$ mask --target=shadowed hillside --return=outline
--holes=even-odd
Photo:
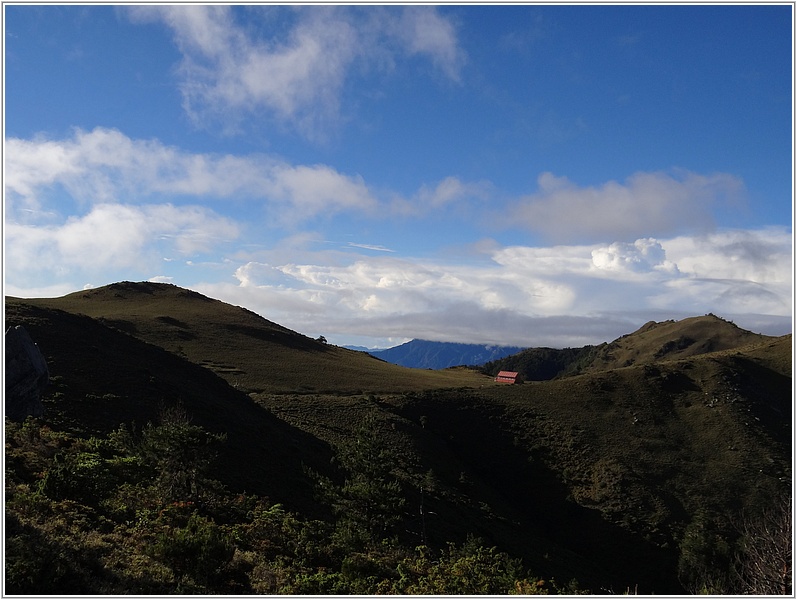
[[[515,386],[497,384],[487,375],[465,368],[434,371],[404,368],[302,336],[248,311],[168,284],[122,283],[53,299],[6,299],[7,326],[24,325],[45,355],[51,372],[42,431],[50,429],[83,439],[111,434],[125,423],[138,430],[157,419],[164,406],[181,405],[194,424],[226,437],[212,474],[232,493],[255,493],[309,518],[332,519],[336,509],[318,498],[317,476],[341,486],[347,481],[339,457],[367,424],[401,496],[395,548],[445,548],[448,542],[467,545],[473,536],[518,558],[535,573],[560,583],[550,591],[670,593],[738,590],[728,574],[734,553],[744,546],[737,524],[743,516],[759,514],[791,488],[791,336],[773,338],[750,333],[712,315],[676,322],[652,323],[607,345],[572,350],[530,349],[502,361],[531,357],[539,379]],[[375,588],[355,586],[350,563],[336,587],[303,587],[296,582],[278,585],[264,575],[247,575],[236,590],[372,593]],[[294,560],[325,573],[334,563],[306,547]],[[24,470],[28,453],[11,461],[20,491],[42,476]],[[163,583],[144,584],[139,578],[131,589],[167,591],[171,575],[148,574]],[[37,526],[20,512],[20,521],[32,535]],[[120,588],[85,587],[85,582],[76,589],[94,591]],[[396,570],[375,570],[388,580]]]
[[[48,363],[52,380],[44,400],[47,421],[56,427],[84,435],[106,434],[123,424],[135,424],[139,427],[156,421],[162,407],[180,404],[190,413],[193,422],[213,432],[230,434],[218,467],[225,481],[236,488],[296,501],[305,509],[310,508],[311,491],[302,472],[302,463],[326,469],[332,453],[328,445],[275,417],[211,371],[156,346],[144,342],[91,318],[14,301],[6,303],[6,322],[8,326],[23,325],[38,343]],[[252,460],[252,456],[267,456],[268,460]]]
[[[480,370],[493,377],[503,370],[518,372],[525,381],[544,381],[567,375],[577,374],[594,359],[597,347],[591,346],[579,348],[565,348],[561,349],[545,348],[529,348],[513,355],[485,363]]]

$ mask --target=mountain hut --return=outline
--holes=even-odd
[[[522,382],[518,372],[506,371],[500,371],[495,378],[496,382],[515,384],[523,383]]]

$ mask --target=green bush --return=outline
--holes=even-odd
[[[118,483],[105,460],[97,452],[80,452],[76,453],[63,453],[56,455],[50,468],[46,473],[40,485],[41,492],[55,500],[72,499],[88,505],[95,506],[115,488]]]
[[[680,545],[680,553],[678,565],[679,578],[685,589],[696,594],[723,594],[732,592],[732,576],[733,546],[729,539],[729,534],[721,529],[715,521],[702,512],[697,514],[685,530]]]
[[[478,540],[470,539],[462,547],[456,547],[452,542],[436,559],[429,548],[421,546],[416,549],[416,555],[400,561],[397,567],[399,578],[394,587],[393,592],[403,594],[467,595],[484,594],[508,594],[521,589],[524,594],[539,591],[542,586],[535,584],[528,584],[527,575],[523,570],[520,560],[509,557],[506,553],[500,552],[494,547],[488,548],[480,544]]]
[[[180,407],[164,410],[161,416],[161,423],[157,425],[149,424],[144,428],[141,441],[136,448],[137,454],[146,462],[153,465],[155,469],[155,483],[164,501],[183,500],[198,500],[212,483],[207,475],[209,467],[216,455],[215,446],[226,439],[225,434],[212,434],[201,427],[191,424],[189,418]]]
[[[151,555],[171,568],[177,577],[190,585],[190,580],[204,586],[209,586],[216,582],[224,569],[232,559],[235,549],[230,536],[214,522],[193,512],[184,527],[174,527],[166,526],[163,531],[157,534],[150,550]]]

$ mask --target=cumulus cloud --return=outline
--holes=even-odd
[[[69,217],[61,224],[40,226],[6,222],[5,227],[5,246],[7,275],[11,279],[22,280],[31,275],[63,277],[76,273],[95,273],[110,269],[128,269],[140,272],[160,263],[163,252],[187,256],[208,251],[239,236],[239,228],[235,223],[204,207],[192,206],[179,207],[168,204],[137,206],[118,204],[100,204],[93,207],[86,215]]]
[[[236,21],[236,9],[225,5],[199,6],[152,6],[131,6],[128,13],[134,22],[163,22],[173,31],[175,42],[183,57],[178,69],[185,110],[198,123],[207,120],[235,121],[246,115],[265,111],[284,123],[288,123],[309,138],[320,138],[339,117],[342,91],[356,64],[363,68],[375,63],[394,64],[397,56],[420,55],[430,60],[447,78],[457,81],[465,59],[454,25],[434,7],[409,7],[372,10],[365,13],[349,7],[315,7],[307,10],[293,7],[274,28],[265,17],[260,23],[262,35]],[[264,14],[271,15],[274,9],[270,7]],[[249,7],[250,13],[261,9]]]
[[[363,179],[359,176],[345,176],[330,167],[323,165],[307,166],[303,165],[295,166],[285,164],[276,167],[271,171],[269,181],[270,186],[268,192],[271,197],[285,201],[300,211],[298,215],[291,215],[291,218],[301,218],[301,214],[310,215],[347,209],[370,210],[376,207],[376,200],[371,194]]]
[[[686,310],[696,311],[701,307],[714,307],[708,310],[720,314],[751,313],[791,316],[792,308],[791,290],[793,270],[791,233],[783,228],[769,228],[763,230],[718,232],[702,236],[682,236],[666,241],[667,253],[677,263],[685,278],[669,281],[659,293],[651,297],[651,303],[660,306],[678,304]]]
[[[718,203],[738,200],[744,194],[744,185],[737,177],[721,173],[702,175],[685,171],[672,172],[635,173],[622,183],[611,181],[598,186],[580,187],[564,177],[559,177],[547,172],[538,176],[538,191],[521,199],[507,213],[514,222],[538,233],[549,241],[572,243],[577,241],[626,240],[646,235],[659,237],[681,233],[685,226],[693,230],[712,228],[713,222],[711,211]]]
[[[144,200],[148,197],[175,196],[216,198],[255,199],[290,215],[290,221],[302,221],[318,215],[348,210],[368,211],[376,207],[376,200],[360,176],[343,174],[326,165],[293,165],[266,155],[239,156],[189,153],[154,140],[134,140],[117,130],[98,127],[91,131],[76,130],[72,137],[60,140],[11,138],[6,141],[5,189],[10,199],[25,208],[40,208],[47,192],[58,186],[82,204],[104,203],[120,200]]]
[[[675,273],[679,270],[676,264],[666,259],[666,254],[661,244],[653,238],[638,239],[633,243],[616,242],[606,247],[601,247],[592,251],[592,263],[597,269],[611,271],[629,271],[636,272],[665,271]]]
[[[155,283],[162,283],[171,284],[174,282],[174,278],[169,276],[165,276],[161,275],[162,276],[155,276],[148,279],[148,281]]]
[[[26,298],[54,298],[63,296],[76,291],[76,286],[69,282],[50,283],[50,280],[34,281],[28,278],[23,285],[19,285],[14,282],[4,282],[4,292],[6,296]],[[82,289],[90,289],[84,286]]]
[[[761,230],[736,230],[717,232],[699,236],[682,236],[667,241],[667,252],[671,259],[677,262],[680,268],[696,277],[738,280],[748,280],[753,282],[786,284],[791,282],[792,272],[792,233],[787,229],[774,227]]]
[[[323,233],[301,232],[275,243],[248,236],[234,251],[227,242],[253,232],[258,223],[273,230],[290,223],[297,228],[315,217],[349,213],[377,219],[400,215],[418,217],[433,211],[448,215],[493,197],[490,185],[447,177],[397,201],[395,193],[377,197],[362,177],[341,173],[326,165],[294,165],[267,155],[194,154],[151,140],[134,140],[116,130],[99,128],[62,139],[7,139],[5,151],[5,253],[8,282],[34,290],[76,289],[87,280],[102,284],[118,279],[119,270],[181,281],[175,265],[191,259],[192,271],[220,271],[239,284],[208,284],[199,290],[249,308],[296,330],[333,336],[369,331],[376,337],[420,337],[453,341],[533,345],[556,343],[542,334],[560,320],[575,319],[583,325],[581,337],[568,338],[574,344],[601,342],[610,329],[619,335],[652,318],[660,319],[715,312],[744,325],[748,318],[758,326],[791,318],[791,232],[785,229],[678,232],[678,222],[708,223],[712,204],[742,192],[741,182],[730,176],[650,173],[592,188],[581,188],[566,179],[543,173],[537,193],[515,206],[516,214],[542,216],[558,241],[568,227],[592,240],[533,246],[504,246],[492,240],[473,245],[468,256],[444,260],[404,258],[380,244],[328,242]],[[238,223],[222,214],[244,201],[263,207],[259,222]],[[205,255],[227,249],[224,260]]]
[[[240,285],[205,285],[205,293],[252,307],[271,319],[308,334],[329,336],[369,336],[381,339],[414,337],[447,341],[525,345],[574,346],[607,341],[631,331],[651,319],[681,318],[713,312],[761,332],[786,333],[790,323],[790,234],[784,230],[724,231],[703,237],[642,238],[632,243],[537,247],[487,245],[491,261],[459,264],[385,256],[349,256],[346,263],[339,254],[330,259],[325,252],[305,255],[305,263],[245,263],[235,272]],[[712,267],[728,260],[728,248],[736,248],[736,259],[717,272]]]
[[[388,257],[362,257],[352,263],[343,265],[287,264],[278,267],[281,272],[292,278],[306,296],[321,292],[325,296],[332,294],[338,306],[371,315],[382,314],[401,315],[415,312],[434,311],[450,302],[452,298],[466,298],[487,310],[501,308],[522,308],[541,314],[561,309],[572,299],[572,292],[566,284],[540,279],[527,281],[519,285],[513,274],[492,268],[446,265]]]

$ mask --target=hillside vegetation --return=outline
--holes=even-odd
[[[183,593],[624,593],[766,593],[752,557],[761,549],[773,551],[769,563],[789,569],[769,578],[770,593],[791,593],[791,571],[783,543],[763,538],[756,527],[770,519],[782,529],[791,488],[791,336],[775,338],[749,333],[713,315],[676,322],[652,323],[609,344],[573,350],[531,349],[501,360],[532,365],[538,375],[515,387],[494,382],[489,373],[465,368],[435,371],[404,368],[302,336],[250,312],[171,285],[125,282],[53,299],[6,299],[6,326],[24,325],[47,359],[51,375],[43,419],[6,424],[7,592],[32,594]]]

